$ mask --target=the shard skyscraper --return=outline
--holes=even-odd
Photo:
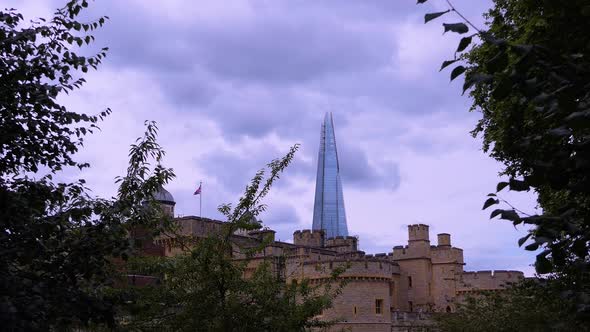
[[[339,170],[339,165],[333,121],[331,113],[326,113],[321,129],[320,142],[316,183],[313,220],[313,230],[323,229],[326,233],[327,238],[339,236],[348,236],[348,232],[342,187]]]

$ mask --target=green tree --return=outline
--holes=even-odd
[[[0,12],[0,173],[0,320],[4,330],[40,331],[86,325],[92,322],[114,326],[114,309],[118,299],[109,296],[108,289],[118,276],[113,261],[118,258],[125,259],[129,254],[128,226],[134,224],[153,226],[160,223],[162,215],[151,194],[173,177],[172,171],[160,165],[164,152],[156,141],[157,128],[154,123],[147,123],[146,134],[132,146],[127,174],[119,179],[120,187],[116,198],[102,199],[90,196],[83,180],[72,183],[56,183],[53,179],[56,173],[67,167],[88,168],[88,164],[76,162],[72,157],[82,144],[83,139],[110,110],[92,116],[68,110],[57,102],[58,95],[77,89],[85,82],[82,76],[89,68],[97,68],[105,54],[106,48],[90,58],[79,55],[74,50],[94,40],[90,32],[104,24],[106,16],[86,24],[78,22],[75,17],[88,5],[87,0],[72,0],[49,20],[39,19],[26,26],[20,13],[11,9]]]
[[[500,198],[498,193],[507,187],[514,191],[537,191],[542,214],[529,215],[511,206],[493,211],[490,218],[498,216],[517,225],[532,225],[532,231],[518,242],[528,250],[542,249],[536,258],[535,267],[539,274],[554,273],[569,280],[569,285],[563,284],[565,292],[574,298],[579,305],[578,310],[587,316],[590,311],[589,271],[590,265],[590,107],[590,38],[586,32],[590,27],[590,4],[584,0],[561,1],[537,0],[495,0],[492,8],[486,15],[486,29],[475,27],[447,0],[450,9],[442,12],[426,14],[426,22],[448,13],[460,14],[460,23],[443,23],[445,30],[465,34],[471,29],[476,30],[473,34],[461,39],[453,59],[444,62],[441,69],[452,64],[459,63],[451,72],[451,80],[465,73],[464,91],[469,90],[473,101],[472,110],[481,111],[482,117],[472,135],[482,135],[484,151],[506,165],[503,174],[509,177],[509,181],[500,183],[484,204],[484,209],[506,201]]]
[[[572,306],[572,302],[562,299],[559,295],[561,287],[558,280],[552,278],[541,282],[534,280],[528,279],[511,286],[507,290],[500,292],[485,293],[467,298],[465,302],[458,305],[456,313],[439,315],[435,318],[441,331],[460,331],[464,332],[489,331],[586,331],[587,329],[576,320],[573,314],[576,310]]]
[[[133,330],[206,331],[303,331],[313,327],[328,327],[332,322],[322,322],[314,317],[330,306],[334,297],[338,295],[342,286],[336,279],[344,267],[335,269],[329,282],[319,286],[310,284],[308,280],[287,284],[277,273],[284,257],[270,257],[259,266],[251,277],[246,277],[246,268],[253,257],[268,245],[268,241],[241,244],[232,237],[236,230],[258,230],[263,225],[255,219],[266,207],[261,201],[280,174],[291,161],[296,150],[296,145],[286,156],[268,164],[269,176],[265,178],[265,169],[259,171],[247,187],[243,196],[235,207],[228,204],[220,206],[219,210],[227,219],[220,232],[201,239],[182,238],[178,246],[184,249],[184,253],[175,257],[139,259],[129,267],[143,274],[150,274],[164,277],[161,284],[122,290],[131,305],[124,307],[123,327]]]

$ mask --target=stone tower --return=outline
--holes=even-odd
[[[174,217],[174,207],[176,203],[171,193],[162,187],[154,194],[154,199],[160,203],[163,211],[170,217]]]
[[[327,239],[338,236],[348,236],[348,232],[342,187],[339,170],[339,165],[333,121],[331,113],[326,113],[321,129],[319,153],[318,154],[318,162],[314,205],[313,224],[313,230],[324,230]]]

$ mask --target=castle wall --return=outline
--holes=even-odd
[[[305,230],[299,231],[299,230],[294,232],[293,237],[293,243],[298,246],[321,247],[324,245],[325,236],[323,231],[319,230]]]
[[[458,281],[459,281],[462,274],[455,269],[459,268],[454,264],[433,264],[432,269],[433,273],[432,284],[432,299],[434,304],[433,311],[438,312],[455,311],[455,307]]]
[[[358,238],[351,236],[345,236],[347,237],[337,236],[339,237],[331,238],[327,239],[324,247],[327,249],[333,250],[339,253],[354,252],[358,251]]]
[[[338,237],[326,239],[323,232],[310,230],[296,231],[293,235],[293,244],[274,241],[274,231],[268,230],[236,232],[232,237],[234,248],[233,258],[237,260],[249,259],[244,277],[249,278],[262,263],[268,262],[276,276],[288,283],[308,279],[315,284],[335,282],[331,279],[333,271],[340,267],[345,267],[344,272],[340,274],[337,281],[345,281],[345,286],[341,294],[335,299],[333,308],[327,310],[319,317],[326,320],[342,319],[332,330],[365,331],[387,331],[403,329],[414,324],[412,317],[431,311],[442,312],[455,310],[455,305],[469,295],[484,291],[502,290],[509,282],[516,282],[523,278],[523,273],[518,271],[489,271],[463,272],[464,260],[462,249],[451,246],[451,235],[444,233],[437,235],[437,245],[430,245],[428,225],[408,225],[408,245],[394,247],[391,253],[368,255],[358,249],[358,239],[354,237]],[[196,217],[176,218],[180,235],[191,236],[195,242],[201,238],[219,234],[223,226],[222,222]],[[159,236],[153,243],[169,257],[182,252],[174,236]],[[241,249],[255,246],[270,242],[252,257],[241,254]],[[421,319],[420,324],[428,324],[428,320]]]
[[[320,318],[328,320],[335,319],[341,320],[329,331],[352,331],[356,332],[375,331],[391,332],[391,301],[388,295],[390,290],[390,282],[383,280],[350,280],[343,289],[342,294],[334,300],[333,308],[326,310]],[[380,313],[378,313],[376,308],[378,299],[380,302]]]
[[[401,260],[397,262],[399,264],[401,272],[401,277],[405,281],[404,283],[407,287],[407,300],[408,302],[405,307],[409,311],[428,311],[433,302],[432,297],[432,266],[429,259],[411,259],[407,260]]]
[[[290,282],[294,279],[308,278],[314,282],[327,282],[335,269],[339,267],[346,267],[345,271],[339,276],[339,280],[345,282],[345,286],[340,296],[335,299],[333,307],[325,311],[320,318],[328,320],[333,319],[338,319],[342,321],[336,325],[334,331],[339,331],[343,328],[352,331],[391,331],[391,310],[398,310],[399,297],[402,292],[398,289],[400,268],[397,264],[387,259],[386,255],[376,257],[372,255],[354,260],[334,258],[323,262],[299,260],[300,275],[293,273]],[[376,307],[379,299],[380,310],[378,314]]]
[[[508,284],[517,282],[524,278],[524,274],[519,271],[495,270],[497,271],[485,270],[487,271],[475,271],[463,272],[462,276],[462,280],[458,287],[458,291],[461,292],[472,291],[493,290],[505,288]]]
[[[454,311],[457,297],[457,285],[461,278],[463,271],[463,251],[458,248],[454,248],[450,246],[450,236],[447,234],[439,234],[438,246],[431,246],[432,275],[432,294],[434,306],[432,310],[439,312]]]
[[[331,273],[339,267],[344,267],[345,271],[339,276],[342,278],[365,278],[373,280],[378,279],[385,279],[390,280],[393,274],[400,274],[400,267],[390,261],[382,260],[384,261],[359,259],[354,261],[336,260],[324,261],[320,262],[316,261],[304,261],[302,269],[302,277],[312,279],[324,279],[329,278]]]

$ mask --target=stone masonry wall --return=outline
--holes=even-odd
[[[524,278],[524,274],[519,271],[495,270],[497,271],[485,270],[487,271],[476,271],[464,272],[462,275],[462,282],[459,284],[458,291],[467,291],[490,290],[501,289],[508,285],[506,284],[517,282],[523,278]]]

